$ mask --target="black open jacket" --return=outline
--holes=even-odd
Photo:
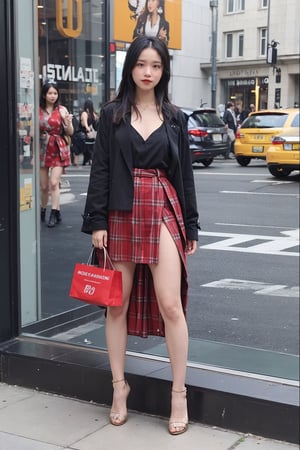
[[[130,137],[130,115],[118,125],[113,123],[114,108],[116,104],[113,102],[106,105],[101,111],[97,136],[96,140],[83,220],[82,231],[90,234],[95,230],[108,230],[108,210],[115,210],[130,211],[132,207],[134,190],[132,173],[133,165]],[[181,206],[186,230],[186,236],[188,240],[198,240],[198,231],[199,227],[195,188],[191,158],[189,147],[186,120],[183,113],[179,109],[170,122],[165,124],[171,150],[171,163],[168,169],[168,177],[175,189]]]

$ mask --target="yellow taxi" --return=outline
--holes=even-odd
[[[262,110],[250,113],[237,131],[234,146],[234,150],[237,162],[242,166],[247,166],[252,159],[259,159],[266,160],[267,151],[271,144],[274,136],[284,132],[289,133],[299,126],[299,108],[288,108],[286,109]]]
[[[291,172],[296,170],[299,171],[300,169],[300,150],[299,131],[299,127],[288,133],[285,132],[279,135],[273,137],[272,144],[267,150],[266,160],[268,169],[271,174],[276,177],[280,178],[288,176]]]

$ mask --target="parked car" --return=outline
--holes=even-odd
[[[237,162],[242,166],[247,166],[253,158],[265,160],[266,156],[267,150],[271,144],[273,137],[283,132],[288,133],[299,126],[299,108],[288,108],[286,109],[263,110],[251,113],[249,115],[241,125],[236,134],[236,139],[234,147]]]
[[[192,163],[201,163],[207,167],[213,162],[214,157],[220,155],[224,156],[229,153],[230,147],[226,128],[224,122],[219,117],[216,112],[216,109],[203,107],[194,109],[182,107],[182,110],[186,116],[188,123],[188,129],[190,149],[192,153]]]
[[[272,144],[268,149],[266,157],[267,165],[270,173],[277,178],[281,178],[289,175],[293,171],[297,170],[298,172],[300,169],[300,154],[299,127],[293,130],[293,132],[287,133],[283,133],[279,135],[273,137]]]

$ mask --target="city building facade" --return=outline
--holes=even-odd
[[[300,15],[300,3],[296,0],[289,0],[284,4],[279,0],[219,0],[218,5],[217,74],[218,79],[217,88],[217,104],[223,104],[230,100],[234,100],[237,109],[241,110],[249,107],[252,102],[259,109],[299,106],[299,23],[294,19]],[[202,64],[201,69],[209,76],[212,64]]]

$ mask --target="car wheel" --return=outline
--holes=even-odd
[[[291,172],[291,170],[282,168],[279,166],[280,167],[274,166],[268,166],[268,169],[271,174],[275,177],[280,178],[287,177]]]
[[[248,165],[250,163],[251,159],[250,157],[241,156],[237,156],[236,159],[239,164],[244,167]]]
[[[212,164],[213,160],[213,158],[209,158],[209,159],[202,160],[201,163],[206,167],[210,166]]]

